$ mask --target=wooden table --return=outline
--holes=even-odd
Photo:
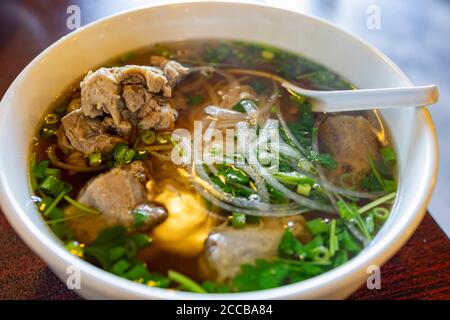
[[[76,1],[72,0],[50,1],[42,0],[24,1],[2,0],[0,4],[0,61],[2,68],[0,75],[0,96],[2,96],[17,74],[42,50],[61,36],[69,32],[66,26],[66,8],[72,4],[80,4],[83,24],[128,7],[142,3],[142,1],[127,1],[126,4],[117,0]],[[382,269],[382,288],[378,290],[369,290],[364,287],[352,295],[351,299],[450,299],[450,242],[433,220],[428,214],[412,238]],[[47,267],[44,262],[29,249],[14,232],[0,211],[0,299],[81,299],[77,294],[68,290]]]

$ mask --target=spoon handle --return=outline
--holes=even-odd
[[[282,86],[296,92],[309,98],[312,104],[313,111],[318,112],[335,112],[395,108],[432,105],[438,101],[439,94],[437,86],[434,85],[411,87],[373,89],[350,90],[334,91],[320,91],[304,89],[287,82],[283,82]]]

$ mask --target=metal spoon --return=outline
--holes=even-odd
[[[425,106],[433,104],[437,102],[439,98],[439,93],[436,85],[409,87],[372,89],[329,91],[320,91],[305,89],[297,86],[289,82],[281,82],[283,87],[310,98],[308,99],[312,106],[312,110],[316,112],[332,112],[353,111],[375,109],[381,109],[398,108],[416,106]]]

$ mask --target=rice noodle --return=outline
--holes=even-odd
[[[261,77],[268,79],[273,80],[279,83],[288,82],[287,80],[277,75],[262,71],[258,70],[249,69],[235,68],[227,68],[226,70],[230,73],[238,74],[242,74]]]
[[[211,100],[212,104],[217,105],[219,104],[220,98],[215,91],[209,82],[202,78],[202,82],[206,90],[210,100]]]
[[[204,107],[204,112],[208,115],[216,119],[217,120],[230,120],[241,121],[246,119],[248,117],[240,112],[228,109],[222,108],[214,105],[210,105],[205,108]]]
[[[197,91],[201,89],[203,85],[202,78],[201,76],[194,81],[189,83],[183,82],[178,88],[178,90],[184,94],[185,94],[192,91]]]

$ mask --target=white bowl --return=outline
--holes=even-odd
[[[199,38],[220,38],[245,40],[266,43],[301,54],[323,64],[362,88],[392,87],[412,85],[400,69],[374,47],[326,22],[290,11],[260,5],[219,2],[200,2],[154,6],[126,12],[103,19],[78,30],[59,40],[33,60],[15,80],[1,101],[0,111],[0,204],[11,225],[22,238],[50,267],[65,282],[68,266],[74,266],[81,271],[81,296],[88,298],[209,299],[271,299],[275,298],[336,299],[347,297],[366,281],[368,265],[381,265],[394,255],[413,233],[423,217],[434,185],[437,169],[437,144],[433,123],[427,110],[423,108],[409,108],[381,112],[391,131],[399,160],[399,192],[390,217],[375,239],[356,257],[342,266],[309,280],[269,290],[225,295],[196,294],[149,287],[128,281],[106,272],[70,254],[46,226],[31,200],[27,172],[27,161],[31,140],[39,121],[53,100],[77,79],[90,69],[121,53],[158,42]]]

